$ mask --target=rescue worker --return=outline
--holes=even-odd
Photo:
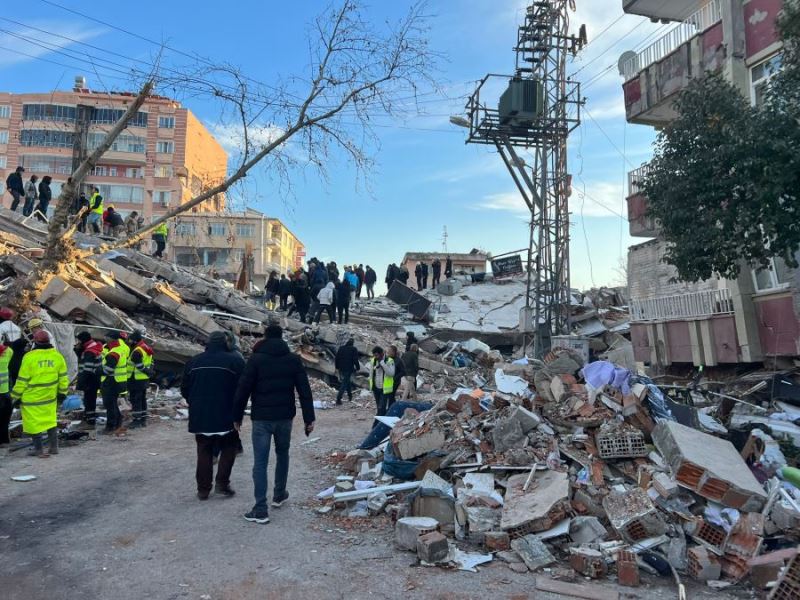
[[[9,432],[9,427],[12,410],[12,403],[10,395],[10,384],[9,365],[14,352],[10,346],[6,345],[0,339],[0,447],[6,446],[10,443]]]
[[[103,205],[103,197],[100,195],[99,190],[96,186],[92,186],[92,194],[89,200],[89,214],[87,222],[91,231],[89,232],[98,235],[102,232],[104,208]]]
[[[101,381],[103,345],[100,341],[93,339],[88,331],[81,331],[76,336],[78,341],[75,347],[75,352],[78,358],[78,374],[76,384],[76,389],[83,392],[84,417],[85,427],[91,430],[95,429],[97,396]]]
[[[8,366],[10,379],[10,386],[13,387],[17,377],[21,364],[22,360],[27,348],[27,340],[22,334],[22,330],[13,321],[15,315],[13,310],[3,306],[0,310],[0,343],[10,347],[14,352],[12,357]]]
[[[168,227],[166,222],[161,222],[153,231],[152,239],[156,242],[157,248],[153,256],[155,257],[162,258],[164,249],[165,251],[168,234]]]
[[[387,400],[386,395],[392,393],[394,389],[394,380],[395,368],[394,361],[391,357],[386,357],[382,348],[376,346],[373,350],[373,356],[370,361],[369,382],[369,387],[375,397],[377,412],[377,416],[385,416],[387,408],[386,404]]]
[[[101,393],[107,419],[105,427],[105,433],[124,433],[122,426],[122,418],[118,402],[119,396],[127,391],[127,382],[129,377],[128,366],[130,351],[127,345],[121,338],[121,333],[117,331],[110,331],[107,336],[108,340],[102,351],[102,362]]]
[[[146,427],[148,415],[146,394],[152,372],[153,358],[153,350],[143,339],[141,331],[134,331],[128,340],[131,350],[128,366],[129,376],[128,385],[129,399],[132,408],[130,428]]]
[[[33,436],[33,450],[30,454],[45,458],[49,456],[43,445],[43,441],[40,434],[47,431],[50,454],[58,454],[57,403],[65,399],[69,385],[65,358],[51,344],[50,335],[45,329],[38,329],[33,336],[34,348],[24,356],[18,377],[11,393],[12,402],[21,406],[23,432]]]

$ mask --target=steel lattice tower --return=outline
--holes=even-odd
[[[516,67],[514,76],[491,74],[482,79],[466,106],[470,130],[467,143],[490,144],[496,147],[531,213],[528,258],[527,298],[525,311],[521,318],[521,328],[524,333],[526,350],[532,333],[533,356],[540,356],[549,349],[551,334],[569,334],[570,277],[569,260],[569,209],[570,177],[567,172],[567,141],[569,133],[580,124],[580,85],[566,77],[567,56],[577,52],[585,43],[585,30],[582,26],[578,36],[569,35],[569,10],[574,0],[541,0],[528,5],[523,24],[519,26],[516,47]],[[493,105],[487,105],[481,94],[488,80],[507,77],[510,86],[515,82],[533,81],[541,96],[536,117],[523,122],[510,118]],[[534,165],[528,165],[517,154],[518,147],[533,153]]]

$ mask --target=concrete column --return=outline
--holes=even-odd
[[[715,366],[718,364],[718,360],[716,346],[716,341],[714,337],[712,326],[712,320],[698,321],[700,337],[702,341],[704,354],[704,364],[707,366]]]
[[[700,330],[700,321],[688,321],[690,341],[692,353],[692,361],[695,366],[701,366],[705,364],[705,356],[703,340]]]
[[[662,366],[667,366],[671,364],[671,360],[668,341],[668,337],[665,323],[656,323],[654,329],[655,334],[653,343],[657,359],[656,363]]]
[[[749,99],[749,72],[745,65],[746,48],[745,43],[745,28],[743,0],[721,0],[722,14],[723,40],[726,50],[726,55],[723,69],[726,79],[734,85],[745,97]]]
[[[751,269],[743,265],[739,276],[735,281],[728,280],[727,285],[731,292],[733,304],[736,330],[742,358],[742,362],[760,362],[764,359],[760,341],[758,326],[758,318],[752,297],[755,292]]]

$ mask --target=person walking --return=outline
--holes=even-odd
[[[299,357],[291,352],[282,338],[282,329],[277,325],[271,325],[266,328],[265,340],[254,347],[253,353],[246,365],[236,393],[235,425],[238,429],[241,425],[248,398],[251,402],[252,438],[254,459],[253,476],[255,505],[244,517],[248,521],[262,524],[270,522],[267,501],[269,451],[272,439],[275,443],[276,461],[272,506],[277,508],[283,505],[289,497],[287,486],[292,425],[296,412],[295,391],[299,397],[306,437],[314,430],[315,417],[312,394],[307,374]]]
[[[391,358],[385,356],[384,351],[381,347],[377,346],[373,348],[373,355],[370,361],[369,379],[368,381],[370,390],[372,391],[376,402],[377,416],[385,416],[387,408],[385,395],[392,392],[394,388],[394,375],[395,371],[394,362]]]
[[[387,351],[387,361],[391,361],[394,366],[394,372],[392,378],[392,384],[389,390],[384,389],[384,398],[387,413],[395,401],[397,392],[405,375],[404,366],[398,354],[398,348],[394,345],[390,345]]]
[[[340,347],[335,356],[335,368],[339,373],[340,385],[336,400],[336,404],[341,406],[343,395],[347,392],[349,401],[353,400],[352,379],[353,374],[360,371],[359,354],[354,344],[354,339],[350,338],[344,345]]]
[[[11,212],[16,210],[21,200],[25,195],[25,191],[22,174],[25,170],[23,166],[18,166],[14,172],[8,175],[6,182],[6,188],[12,197],[12,202],[10,208]]]
[[[38,176],[34,174],[26,184],[25,187],[25,201],[23,207],[23,216],[30,216],[33,212],[36,201],[38,197],[38,188],[37,186]]]
[[[274,310],[276,305],[276,300],[279,290],[279,280],[275,271],[271,271],[265,285],[266,308],[270,310]]]
[[[419,349],[417,343],[412,343],[409,349],[404,353],[401,358],[405,373],[403,379],[403,386],[402,401],[410,399],[415,401],[417,397],[416,390],[416,379],[419,372]]]
[[[418,291],[422,289],[422,267],[421,263],[417,263],[414,270],[416,282],[416,288]]]
[[[52,176],[46,175],[42,179],[38,187],[38,203],[34,212],[38,210],[37,219],[41,222],[46,222],[47,211],[52,197],[52,192],[50,186],[52,180]]]
[[[76,390],[83,392],[84,419],[84,427],[90,430],[94,430],[96,422],[96,408],[98,392],[101,382],[103,344],[93,338],[88,331],[81,331],[76,335],[77,341],[74,349],[78,359],[78,373],[76,383]]]
[[[119,396],[126,392],[129,375],[127,366],[130,354],[129,346],[121,339],[121,333],[117,331],[110,331],[107,335],[107,341],[101,353],[102,359],[101,394],[104,407],[106,411],[106,418],[105,433],[125,433],[122,424],[122,417],[118,402]]]
[[[81,192],[79,196],[75,201],[75,212],[76,216],[82,209],[83,211],[80,215],[77,229],[82,233],[88,233],[87,225],[90,213],[89,206],[89,200],[84,192]]]
[[[287,278],[285,274],[281,274],[281,278],[279,282],[278,289],[278,293],[280,301],[280,305],[279,306],[280,310],[284,311],[288,309],[288,298],[291,292],[291,281]]]
[[[377,280],[377,275],[375,271],[368,265],[367,265],[364,278],[364,282],[367,288],[367,295],[368,299],[374,299],[374,287]]]
[[[445,268],[445,277],[448,278],[452,277],[453,273],[453,265],[451,257],[449,255],[446,257]]]
[[[165,250],[168,236],[168,227],[166,222],[161,222],[153,231],[152,239],[156,242],[157,248],[153,256],[162,259],[164,250]]]
[[[365,276],[365,272],[363,264],[359,264],[355,272],[358,279],[356,289],[356,298],[360,299],[364,282]]]
[[[13,349],[5,344],[0,339],[0,447],[4,447],[10,444],[9,428],[10,420],[13,411],[10,393],[11,388],[10,383],[9,365],[14,353]]]
[[[211,492],[213,480],[215,493],[229,498],[236,493],[230,486],[230,477],[240,443],[238,432],[239,425],[236,421],[236,391],[246,363],[239,352],[234,351],[226,332],[216,331],[210,334],[205,350],[194,357],[186,364],[181,382],[181,393],[189,406],[189,418],[188,429],[195,437],[197,452],[196,473],[197,497],[201,500],[207,500]],[[217,448],[219,452],[217,472],[215,480],[213,474],[214,453]]]
[[[96,235],[101,235],[103,224],[102,220],[104,211],[104,202],[97,186],[92,186],[92,193],[89,200],[89,212],[87,222],[90,231],[86,233],[93,233]]]
[[[12,402],[21,406],[23,432],[33,437],[33,454],[45,459],[51,454],[58,454],[57,403],[65,399],[69,387],[66,360],[52,345],[49,333],[44,328],[35,332],[33,340],[34,346],[32,350],[26,353],[23,359],[19,374],[11,393]],[[49,453],[44,449],[41,434],[47,432]]]
[[[131,404],[131,421],[130,428],[146,427],[148,416],[147,399],[146,395],[153,369],[154,351],[144,340],[141,331],[135,331],[129,336],[128,341],[131,351],[128,366],[129,377],[127,385],[128,385],[129,400]]]
[[[329,318],[329,322],[333,323],[335,319],[334,309],[336,292],[335,291],[335,286],[333,282],[328,282],[324,288],[319,291],[317,298],[317,305],[313,319],[314,323],[319,324],[321,316],[323,311],[327,312]]]
[[[427,289],[428,283],[429,272],[429,268],[428,264],[423,262],[422,265],[422,289]]]
[[[439,285],[441,277],[441,261],[437,258],[435,258],[432,263],[432,288],[435,289]]]
[[[349,306],[351,298],[351,284],[346,277],[335,285],[335,302],[337,314],[337,321],[340,326],[343,322],[343,317],[345,325],[349,323]]]

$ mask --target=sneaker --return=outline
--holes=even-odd
[[[288,501],[289,495],[286,491],[282,496],[274,497],[271,505],[272,507],[279,508]]]
[[[220,494],[226,497],[230,497],[234,496],[236,492],[230,486],[223,487],[215,485],[215,489],[214,490],[215,494]]]
[[[264,524],[269,523],[270,520],[267,512],[259,512],[254,509],[244,515],[244,519],[248,521],[260,524]]]
[[[209,492],[207,491],[198,491],[197,494],[198,499],[202,501],[208,500],[209,496]]]

